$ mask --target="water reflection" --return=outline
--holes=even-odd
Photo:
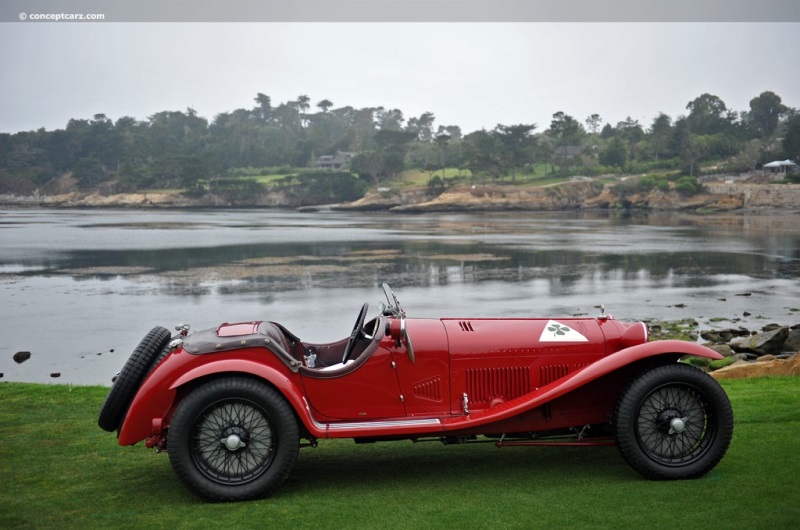
[[[33,276],[61,276],[96,279],[123,277],[166,280],[178,293],[203,283],[231,283],[220,290],[222,294],[239,292],[241,283],[288,289],[360,286],[373,277],[389,278],[402,287],[477,283],[487,281],[523,282],[542,277],[569,286],[584,277],[609,275],[641,281],[644,275],[656,289],[668,278],[680,277],[686,286],[710,286],[717,275],[743,275],[759,279],[800,277],[800,228],[794,215],[749,216],[621,215],[598,214],[458,215],[408,217],[330,213],[315,215],[285,212],[217,211],[213,212],[97,212],[93,215],[55,212],[35,214],[3,212],[4,255],[0,258],[0,275]],[[194,294],[204,294],[203,289],[195,288]]]

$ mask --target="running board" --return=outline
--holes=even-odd
[[[531,446],[554,447],[562,446],[567,447],[594,446],[616,446],[615,440],[610,438],[599,438],[592,440],[588,439],[567,441],[539,441],[531,440],[507,441],[499,440],[495,445],[500,448],[504,447],[519,446]]]

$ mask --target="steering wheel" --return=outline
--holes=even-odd
[[[357,318],[355,325],[351,333],[343,354],[342,361],[343,364],[347,362],[351,354],[359,335],[363,333],[363,328],[369,307],[369,303],[364,303]]]

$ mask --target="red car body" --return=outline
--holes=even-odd
[[[469,441],[478,436],[498,437],[498,445],[549,443],[634,445],[632,457],[622,453],[632,466],[650,478],[689,478],[704,474],[721,459],[730,440],[733,422],[728,399],[708,375],[677,361],[687,355],[718,359],[722,356],[702,345],[681,341],[650,341],[645,323],[624,323],[604,314],[594,318],[471,318],[407,319],[393,293],[385,286],[389,305],[365,325],[366,303],[350,337],[332,343],[316,344],[304,342],[277,323],[263,321],[223,324],[217,328],[189,334],[186,328],[166,346],[163,331],[148,349],[160,351],[157,359],[142,359],[136,374],[121,372],[126,387],[116,392],[114,383],[101,413],[101,427],[118,431],[118,444],[128,446],[146,439],[148,447],[168,450],[179,477],[191,489],[208,500],[235,500],[264,496],[286,478],[265,479],[281,451],[274,450],[296,442],[280,442],[281,412],[260,404],[259,391],[292,413],[299,438],[307,438],[315,447],[319,438],[351,438],[362,442],[437,437],[446,442]],[[661,444],[688,434],[688,425],[703,423],[686,447],[705,442],[710,446],[684,464],[671,462],[673,453],[654,470],[635,462],[640,451],[649,452],[636,423],[641,412],[617,420],[621,406],[630,408],[661,388],[651,385],[623,404],[633,382],[659,368],[668,371],[664,385],[676,378],[679,390],[687,388],[690,401],[697,386],[703,395],[685,411],[674,403],[652,417]],[[186,448],[176,465],[172,455],[174,441],[170,429],[181,404],[206,386],[214,397],[192,397],[191,410],[180,418],[181,439],[191,447],[197,432],[211,432],[213,446]],[[255,434],[266,424],[270,433],[252,473],[240,470],[232,480],[218,476],[225,467],[212,459],[235,460],[257,445]],[[239,407],[255,411],[258,421],[247,428],[242,421],[218,419]],[[622,421],[630,423],[634,440],[619,440]],[[255,386],[239,397],[236,388]],[[238,476],[249,473],[258,476],[252,480]],[[650,452],[665,453],[658,444]]]

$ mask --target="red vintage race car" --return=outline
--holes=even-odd
[[[145,336],[115,379],[99,414],[99,427],[118,432],[119,445],[132,445],[145,439],[147,447],[168,451],[171,464],[181,482],[200,497],[212,501],[236,501],[266,496],[288,477],[302,447],[316,447],[320,438],[351,438],[358,442],[433,438],[449,444],[491,440],[500,447],[516,445],[617,445],[625,461],[649,479],[688,479],[705,475],[723,458],[732,437],[734,415],[724,390],[708,374],[679,360],[687,355],[718,359],[722,356],[702,345],[681,341],[650,341],[645,323],[623,323],[603,313],[593,318],[462,318],[408,319],[391,289],[384,284],[387,304],[381,304],[379,314],[367,321],[368,304],[363,304],[350,336],[332,343],[306,343],[279,324],[265,320],[221,325],[217,328],[191,333],[188,326],[179,326],[177,336],[158,326]]]

